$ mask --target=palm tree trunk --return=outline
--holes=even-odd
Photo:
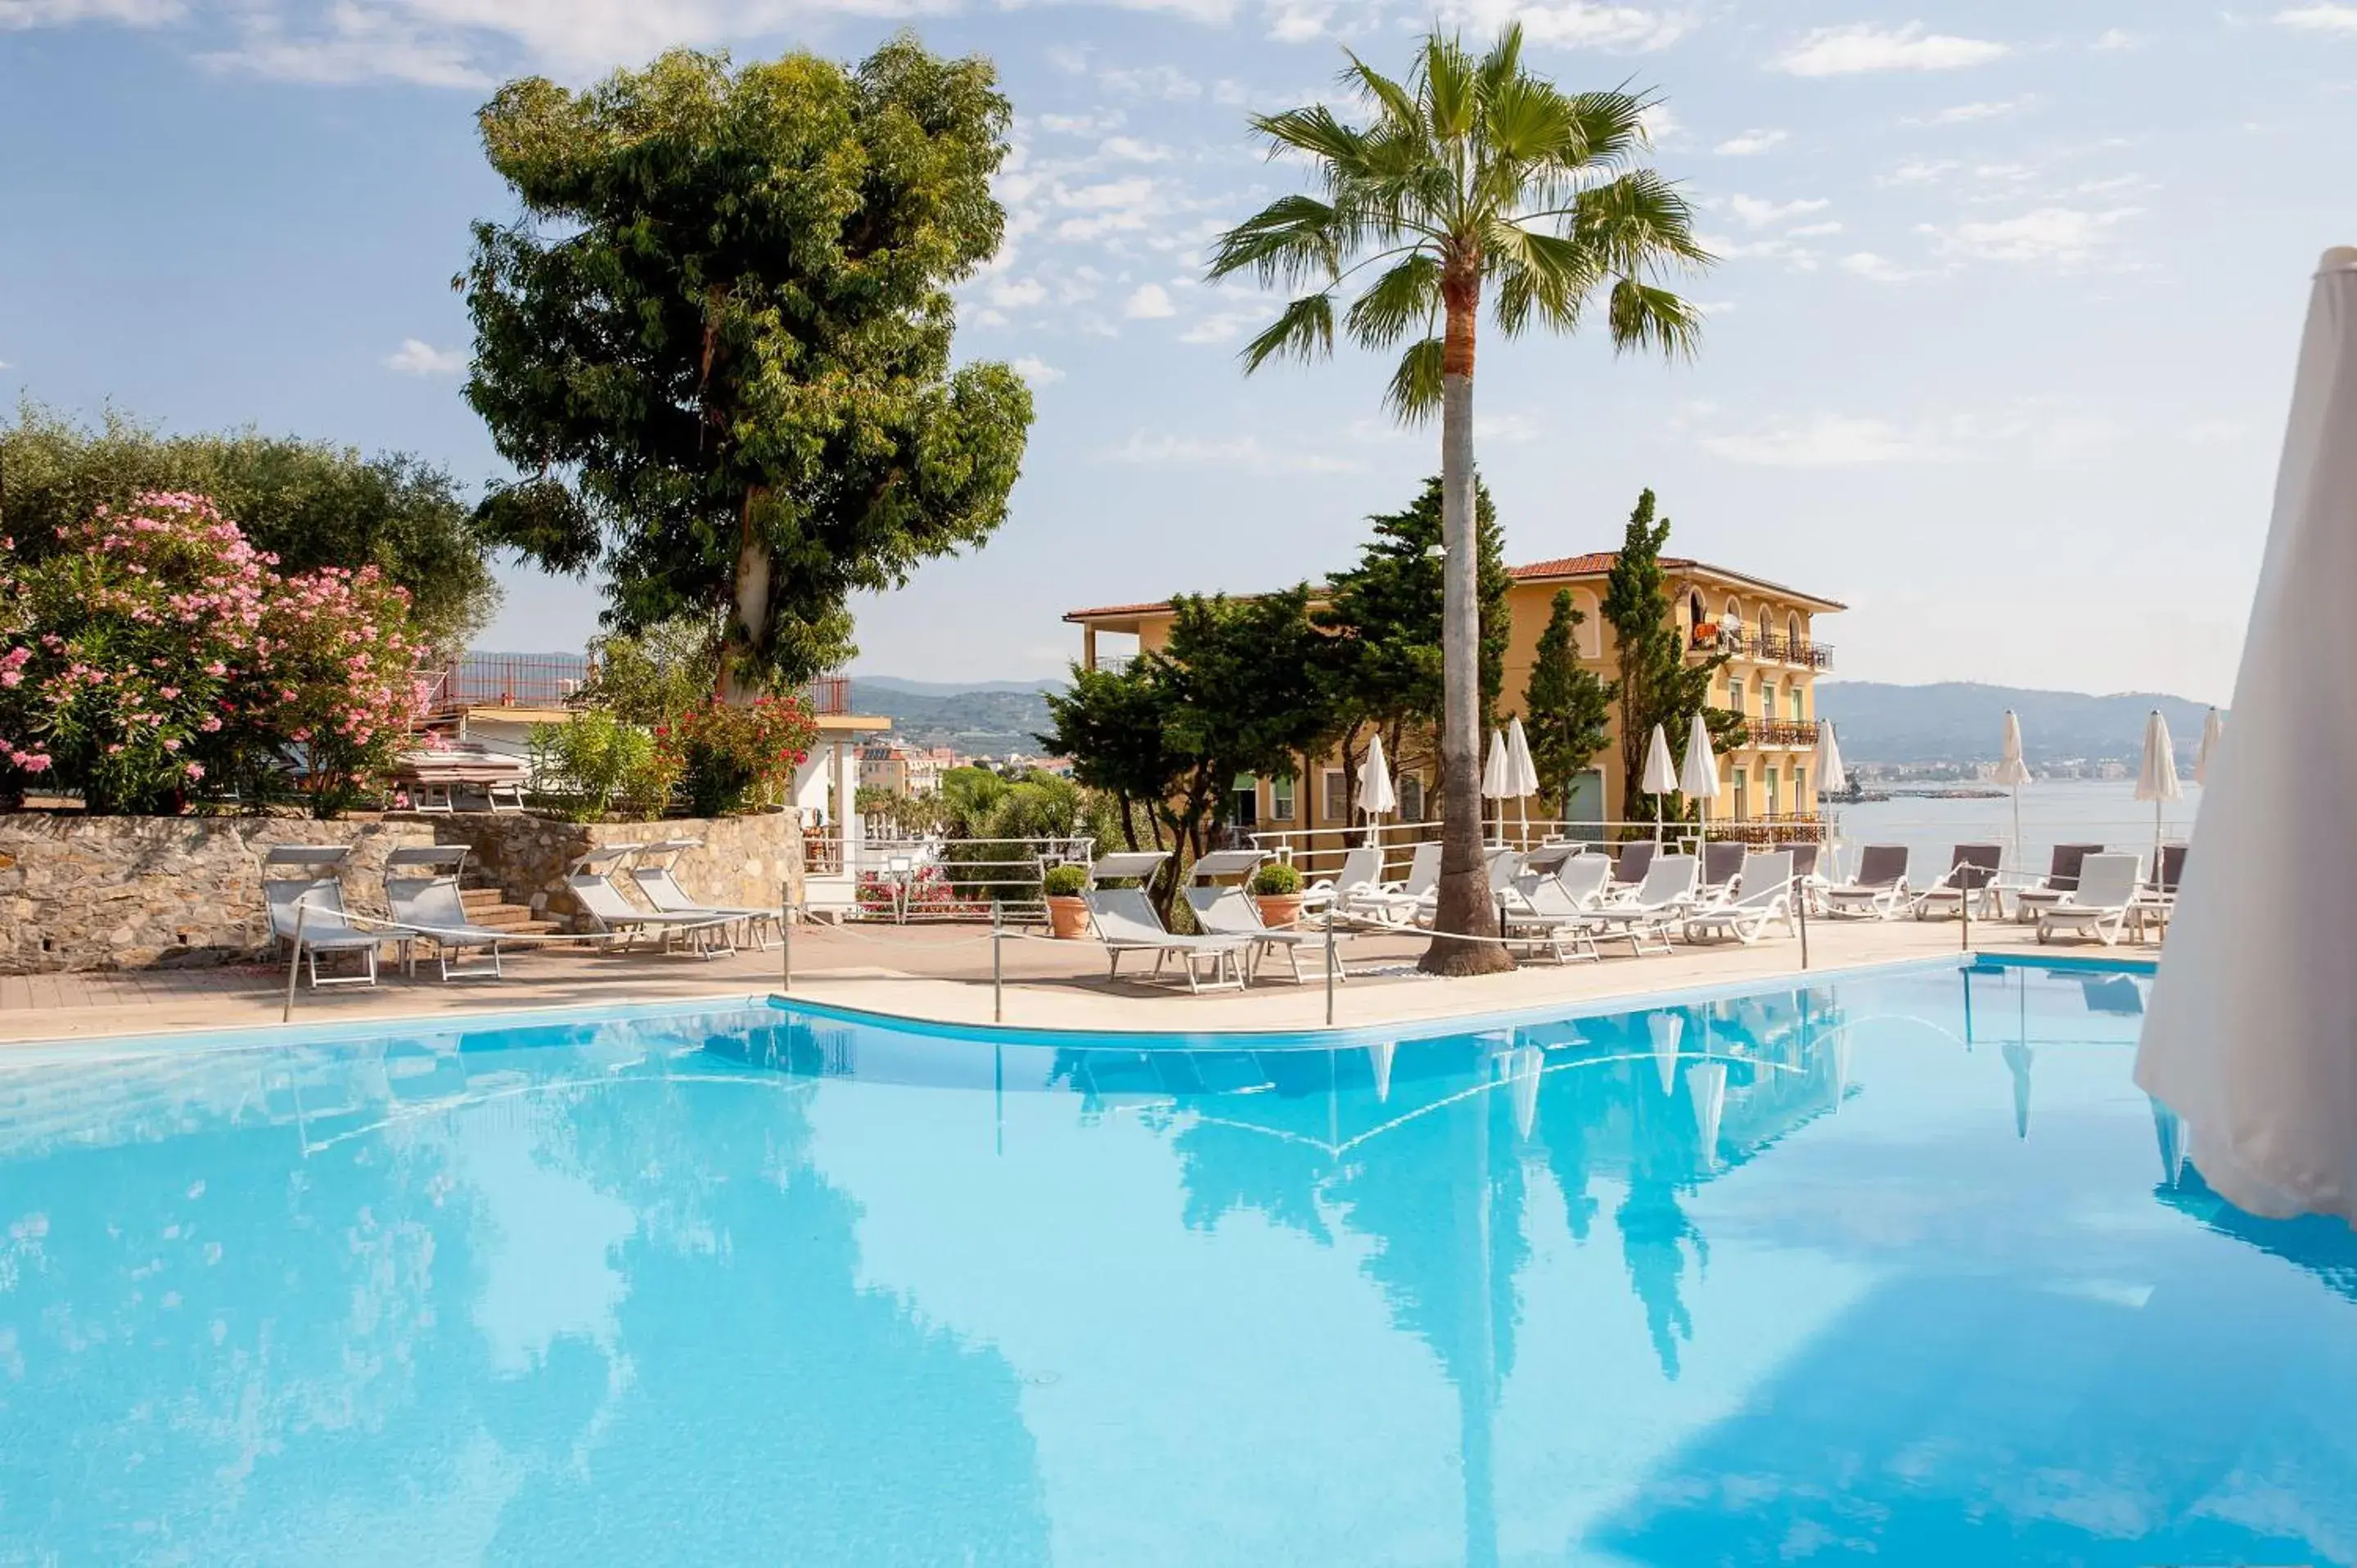
[[[1452,941],[1451,935],[1491,939],[1501,934],[1484,872],[1480,775],[1479,553],[1475,526],[1475,477],[1472,444],[1472,380],[1479,274],[1443,285],[1448,304],[1443,367],[1444,694],[1440,743],[1443,780],[1441,859],[1434,925],[1437,934],[1418,965],[1428,972],[1458,976],[1512,969],[1512,956],[1493,941]]]

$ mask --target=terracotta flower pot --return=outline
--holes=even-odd
[[[1273,929],[1296,925],[1300,918],[1303,901],[1301,895],[1297,893],[1288,895],[1256,895],[1256,902],[1264,925]]]
[[[1052,937],[1059,940],[1078,940],[1086,935],[1089,923],[1089,909],[1084,899],[1075,897],[1049,896],[1046,899]]]

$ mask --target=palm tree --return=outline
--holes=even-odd
[[[1411,338],[1390,383],[1385,403],[1404,423],[1441,415],[1444,530],[1443,855],[1433,943],[1421,965],[1435,973],[1473,973],[1512,966],[1495,943],[1449,940],[1498,934],[1482,866],[1472,401],[1476,330],[1486,285],[1492,285],[1492,321],[1510,338],[1534,325],[1571,332],[1601,290],[1614,348],[1689,355],[1699,335],[1697,309],[1654,280],[1667,270],[1698,271],[1712,260],[1693,236],[1691,206],[1669,181],[1635,160],[1651,146],[1641,117],[1655,100],[1622,90],[1569,94],[1522,67],[1520,27],[1509,27],[1478,61],[1455,37],[1428,36],[1406,84],[1381,75],[1353,55],[1342,79],[1369,112],[1367,125],[1347,124],[1322,103],[1253,118],[1272,156],[1300,154],[1316,165],[1324,196],[1286,195],[1221,237],[1210,272],[1214,280],[1243,272],[1302,293],[1243,352],[1248,373],[1275,358],[1322,359],[1333,349],[1337,294],[1365,268],[1380,268],[1344,311],[1344,328],[1360,346],[1386,350]]]

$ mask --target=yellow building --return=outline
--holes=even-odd
[[[1832,664],[1832,648],[1815,638],[1815,618],[1846,607],[1835,601],[1691,559],[1663,557],[1661,564],[1668,586],[1663,610],[1695,660],[1723,650],[1734,655],[1714,682],[1712,702],[1746,714],[1748,743],[1720,757],[1721,796],[1711,815],[1803,836],[1816,822],[1817,797],[1813,768],[1817,735],[1814,682]],[[1500,703],[1500,719],[1517,714],[1555,593],[1566,588],[1587,618],[1580,629],[1580,661],[1610,680],[1614,667],[1614,634],[1599,612],[1613,554],[1591,553],[1515,566],[1508,599],[1512,623]],[[1339,757],[1306,768],[1297,780],[1256,779],[1234,802],[1238,823],[1270,832],[1343,828],[1347,790]],[[1173,612],[1168,601],[1080,608],[1063,618],[1082,628],[1082,665],[1110,669],[1167,642]],[[1532,815],[1591,824],[1625,820],[1616,709],[1610,743],[1564,802],[1532,802]],[[1426,762],[1410,757],[1394,778],[1402,800],[1396,820],[1412,822],[1437,815]],[[1671,736],[1674,754],[1682,758],[1685,736]]]

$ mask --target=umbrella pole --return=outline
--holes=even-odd
[[[2020,826],[2018,784],[2011,785],[2013,829],[2013,850],[2015,869],[2018,873],[2023,869],[2021,831]]]

